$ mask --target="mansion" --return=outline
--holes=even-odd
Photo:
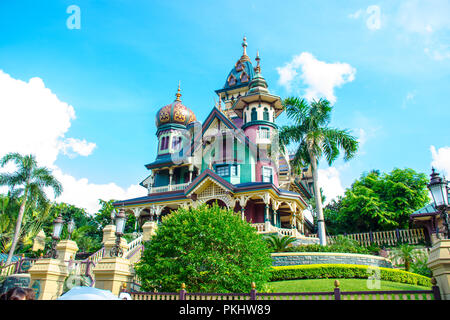
[[[139,184],[148,190],[147,196],[131,199],[116,201],[113,206],[134,215],[140,227],[148,220],[161,222],[161,218],[180,207],[195,206],[202,203],[212,204],[216,202],[221,206],[232,209],[257,229],[261,233],[275,233],[303,238],[313,232],[312,216],[305,214],[309,200],[312,196],[311,187],[312,178],[310,170],[306,169],[299,173],[292,170],[286,149],[279,145],[277,118],[283,111],[282,101],[279,96],[274,95],[269,92],[267,83],[261,73],[260,57],[257,53],[254,66],[246,51],[247,44],[244,36],[242,55],[237,61],[226,78],[223,88],[216,90],[218,101],[204,121],[200,124],[194,112],[182,103],[180,85],[173,102],[159,109],[156,116],[158,147],[156,151],[156,158],[145,166],[150,172],[149,176]]]

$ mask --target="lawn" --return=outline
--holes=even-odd
[[[332,292],[334,289],[334,283],[335,279],[306,279],[304,280],[290,280],[269,282],[269,286],[273,292]],[[340,287],[341,291],[349,291],[392,290],[429,290],[432,288],[416,285],[406,284],[388,281],[380,280],[380,288],[369,289],[367,285],[367,279],[338,279],[340,283]]]

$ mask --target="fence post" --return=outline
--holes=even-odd
[[[337,300],[341,300],[341,294],[340,287],[339,289],[340,284],[338,280],[335,280],[334,283],[335,288],[334,289],[334,299]]]
[[[437,281],[434,277],[431,279],[433,295],[434,296],[434,300],[442,300],[440,293],[440,290],[438,286],[437,285]]]
[[[257,294],[256,287],[256,286],[254,282],[252,282],[251,285],[250,300],[257,300],[256,297],[256,292]]]
[[[180,292],[179,293],[179,300],[185,300],[185,296],[186,292],[185,287],[185,283],[182,283]]]
[[[127,284],[124,282],[121,287],[119,291],[119,294],[123,292],[127,292],[126,291]]]

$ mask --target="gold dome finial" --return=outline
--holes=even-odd
[[[178,89],[178,90],[176,94],[176,100],[174,101],[181,101],[180,97],[181,97],[180,81],[179,80]]]

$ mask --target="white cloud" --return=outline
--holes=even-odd
[[[431,145],[430,149],[432,156],[432,160],[433,158],[431,165],[433,167],[438,171],[443,171],[447,178],[450,178],[450,146],[443,147],[436,150],[435,146]]]
[[[330,167],[326,169],[318,169],[318,175],[319,187],[322,188],[324,194],[326,198],[324,205],[326,205],[334,199],[335,199],[339,196],[344,195],[345,190],[342,185],[340,178],[340,174],[338,170],[334,167]]]
[[[336,103],[336,97],[334,93],[334,89],[354,80],[355,79],[356,69],[345,63],[335,62],[337,63],[328,63],[316,59],[311,53],[304,52],[296,56],[282,67],[278,67],[277,70],[280,77],[278,83],[283,86],[289,91],[292,89],[292,85],[299,81],[303,82],[306,86],[304,97],[308,99],[316,99],[324,97],[332,103]],[[300,76],[297,71],[301,72]]]
[[[54,164],[60,154],[64,154],[72,158],[77,155],[89,156],[96,147],[95,143],[80,139],[65,136],[71,126],[71,122],[76,118],[74,108],[65,102],[59,100],[57,96],[46,87],[42,79],[37,77],[31,79],[27,82],[15,79],[0,70],[0,117],[2,121],[0,127],[0,157],[10,152],[18,152],[22,154],[34,154],[40,166],[50,167],[63,186],[64,192],[56,201],[64,201],[85,208],[92,214],[99,209],[98,199],[124,199],[137,196],[145,195],[145,189],[137,185],[132,185],[125,190],[113,183],[105,184],[98,184],[90,183],[87,178],[78,179],[62,172],[63,171]],[[1,171],[8,171],[13,170],[15,166],[11,165]],[[4,193],[7,189],[3,187],[0,191]]]
[[[96,147],[96,143],[87,142],[85,139],[81,140],[72,138],[68,138],[63,141],[60,146],[62,152],[72,158],[73,157],[75,156],[74,152],[75,153],[82,156],[89,156],[93,151]]]
[[[408,31],[422,34],[426,34],[436,32],[442,29],[450,28],[450,21],[449,17],[450,7],[450,1],[446,0],[409,0],[404,2],[400,5],[397,17],[397,21],[402,27]]]

